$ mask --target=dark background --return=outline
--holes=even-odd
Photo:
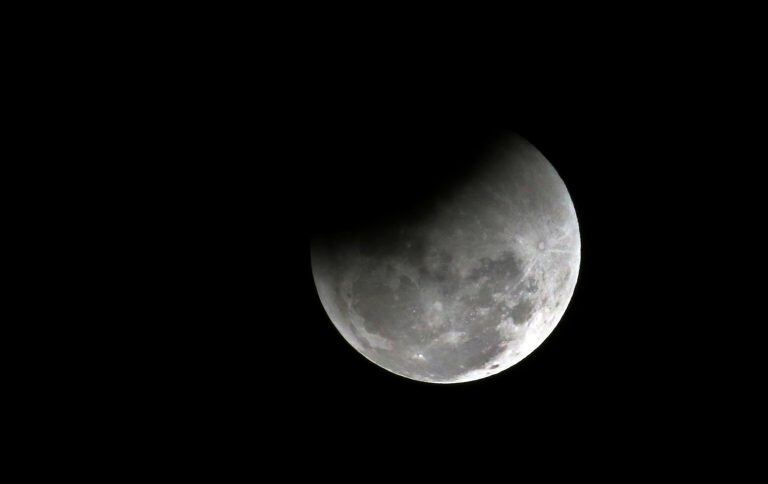
[[[683,423],[692,417],[687,403],[698,388],[703,363],[690,358],[691,329],[702,322],[692,318],[688,308],[697,297],[691,281],[698,271],[688,235],[697,225],[698,196],[691,148],[684,145],[695,128],[681,124],[668,104],[675,95],[634,81],[595,82],[607,72],[598,70],[581,82],[559,80],[553,73],[528,83],[506,83],[460,91],[432,84],[418,90],[382,82],[337,86],[293,100],[287,122],[276,109],[266,126],[259,126],[255,159],[247,157],[210,183],[222,183],[212,194],[216,199],[209,217],[215,230],[200,236],[216,240],[215,279],[204,282],[217,292],[191,302],[204,308],[194,319],[210,317],[211,323],[195,326],[197,341],[189,384],[225,410],[224,416],[242,415],[279,421],[286,435],[366,434],[374,421],[382,432],[437,432],[456,436],[483,429],[509,428],[542,436],[541,425],[613,433],[627,426],[639,432],[671,419]],[[313,287],[308,243],[313,233],[365,226],[395,217],[462,177],[482,156],[489,143],[508,132],[517,132],[537,147],[557,169],[572,197],[579,218],[582,241],[582,261],[577,287],[568,310],[552,335],[528,358],[494,377],[464,384],[436,385],[407,380],[371,364],[344,341],[327,316]],[[249,407],[260,407],[259,416],[249,414]]]
[[[726,83],[739,54],[719,60],[717,44],[697,48],[632,36],[616,44],[604,38],[576,46],[563,39],[546,51],[511,48],[509,55],[483,57],[476,49],[463,64],[450,52],[387,56],[390,47],[357,47],[348,39],[321,45],[311,42],[276,50],[268,47],[244,63],[239,53],[216,52],[209,60],[214,69],[190,89],[183,76],[166,86],[155,133],[166,149],[157,156],[172,160],[173,168],[152,178],[168,199],[157,219],[157,231],[173,233],[172,242],[160,242],[165,277],[153,277],[148,291],[164,307],[146,322],[151,348],[139,401],[190,439],[221,431],[263,436],[273,448],[324,447],[330,435],[349,439],[343,452],[354,452],[355,442],[383,442],[394,436],[397,454],[425,440],[455,442],[483,451],[485,436],[515,436],[510,445],[535,439],[542,449],[595,437],[617,443],[649,435],[665,446],[678,434],[689,438],[712,431],[722,423],[719,413],[739,397],[736,380],[725,370],[724,318],[719,309],[730,280],[719,275],[726,264],[716,245],[739,224],[721,201],[733,197],[733,171],[723,167],[737,157],[739,141],[751,133],[730,108],[742,102],[734,83]],[[575,294],[555,332],[528,358],[496,376],[464,384],[434,385],[404,379],[372,364],[346,343],[325,314],[312,280],[309,245],[312,234],[375,224],[403,213],[463,177],[493,140],[510,132],[517,132],[540,150],[563,178],[576,208],[582,237],[582,262]]]
[[[645,472],[658,478],[660,462],[709,473],[730,447],[750,442],[736,433],[759,433],[761,403],[763,340],[752,335],[763,323],[763,182],[765,114],[761,15],[720,7],[554,6],[534,15],[517,3],[480,20],[461,10],[453,20],[439,12],[352,12],[350,7],[284,5],[285,12],[213,12],[210,6],[159,11],[74,13],[87,29],[51,15],[51,36],[16,34],[12,50],[25,61],[13,74],[30,92],[10,88],[8,96],[23,106],[24,116],[11,121],[25,131],[23,165],[33,173],[29,188],[8,177],[23,193],[9,207],[29,225],[30,255],[7,254],[47,291],[28,290],[23,281],[9,281],[26,293],[24,328],[34,333],[28,348],[11,337],[7,345],[22,348],[8,371],[25,381],[24,391],[8,393],[29,400],[32,417],[9,414],[33,443],[48,446],[68,463],[101,463],[101,455],[122,461],[108,470],[122,472],[148,460],[177,472],[211,465],[217,476],[242,461],[255,474],[274,467],[280,475],[329,469],[337,476],[370,481],[398,463],[426,468],[431,481],[436,470],[469,468],[474,483],[484,468],[500,463],[511,479],[527,468],[547,478],[575,467],[550,455],[570,454],[591,471],[620,464],[619,480]],[[583,256],[575,295],[555,331],[531,356],[497,376],[465,384],[437,385],[406,380],[370,363],[345,342],[323,311],[312,280],[309,245],[313,233],[380,224],[465,178],[493,139],[515,131],[537,147],[556,168],[572,196],[580,224]],[[40,205],[41,217],[23,214],[25,204]],[[37,42],[37,53],[25,54],[24,45]],[[744,465],[726,465],[729,478]],[[26,365],[40,370],[36,376],[24,375]],[[95,452],[75,445],[86,439]]]

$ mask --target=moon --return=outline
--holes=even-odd
[[[564,314],[574,292],[579,271],[581,248],[579,226],[574,206],[563,181],[548,160],[521,136],[511,135],[502,140],[473,173],[414,212],[371,230],[361,230],[314,238],[311,244],[312,271],[320,300],[328,316],[345,340],[372,363],[403,377],[429,383],[460,383],[488,377],[511,367],[533,352],[552,332]]]

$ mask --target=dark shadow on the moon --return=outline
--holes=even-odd
[[[428,216],[435,203],[454,192],[457,187],[467,183],[488,161],[499,146],[513,135],[512,130],[479,128],[463,126],[434,126],[429,128],[410,126],[385,131],[357,129],[350,130],[343,139],[327,141],[322,159],[333,159],[332,163],[318,163],[311,174],[316,181],[313,188],[315,204],[309,208],[312,235],[335,236],[351,232],[377,234],[403,222],[417,222],[420,218]]]

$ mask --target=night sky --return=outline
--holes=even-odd
[[[724,232],[729,219],[713,197],[725,170],[711,170],[706,160],[721,159],[716,140],[729,147],[734,131],[716,123],[719,105],[711,96],[711,86],[696,84],[696,75],[674,70],[672,59],[652,71],[635,62],[609,62],[602,58],[584,62],[550,63],[545,71],[515,62],[502,67],[500,74],[478,76],[470,70],[449,77],[383,74],[372,65],[327,66],[328,76],[302,76],[290,70],[244,98],[245,84],[222,90],[220,98],[199,127],[179,136],[179,145],[191,146],[189,158],[179,161],[172,182],[184,190],[164,220],[192,228],[168,254],[184,254],[174,277],[184,280],[177,304],[187,314],[155,333],[157,349],[173,347],[150,384],[170,401],[169,412],[183,412],[189,402],[211,419],[251,429],[275,421],[281,428],[274,439],[308,438],[318,446],[326,434],[375,439],[379,432],[414,437],[421,434],[458,439],[481,430],[502,435],[554,435],[571,428],[576,436],[595,431],[613,437],[676,425],[698,428],[694,402],[719,401],[719,345],[702,341],[723,331],[711,328],[716,316],[700,309],[716,306],[719,279],[707,276],[721,265],[716,252],[704,243]],[[344,340],[326,315],[315,289],[310,262],[310,239],[313,234],[370,226],[397,217],[449,185],[460,182],[483,155],[489,140],[513,130],[533,144],[557,170],[572,198],[580,224],[582,255],[579,279],[569,308],[551,336],[526,359],[496,376],[464,384],[436,385],[407,380],[370,363]],[[678,72],[661,79],[661,72]]]

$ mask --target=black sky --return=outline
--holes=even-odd
[[[673,409],[678,401],[673,397],[691,380],[678,339],[687,324],[687,259],[678,252],[691,250],[684,237],[690,223],[689,190],[678,189],[691,163],[679,146],[691,133],[677,124],[669,107],[673,96],[639,82],[607,82],[560,80],[553,74],[540,83],[509,84],[505,90],[482,91],[480,85],[463,92],[438,86],[412,91],[407,83],[394,88],[386,82],[340,86],[300,98],[290,116],[262,129],[272,139],[257,142],[258,159],[247,158],[221,182],[231,187],[217,189],[233,212],[212,216],[235,231],[234,243],[244,260],[222,252],[222,262],[227,268],[220,325],[206,345],[217,370],[205,380],[225,399],[233,399],[241,410],[255,398],[293,426],[353,431],[371,417],[398,426],[419,425],[440,428],[446,420],[467,421],[473,414],[490,425],[498,412],[523,412],[516,425],[527,427],[544,418],[577,425],[593,418],[605,424],[615,417],[639,426],[653,415]],[[527,359],[495,377],[460,385],[432,385],[410,381],[390,373],[367,361],[345,342],[325,314],[314,289],[309,258],[309,237],[314,233],[362,226],[400,215],[445,185],[455,182],[480,158],[489,139],[513,130],[532,142],[557,169],[571,194],[579,218],[583,249],[580,276],[572,302],[555,332]]]
[[[178,304],[185,315],[157,332],[158,348],[175,348],[152,385],[178,407],[190,402],[229,425],[257,426],[275,421],[282,429],[275,438],[311,437],[317,446],[327,434],[371,438],[371,426],[396,434],[426,433],[461,439],[477,430],[547,435],[567,428],[619,437],[677,426],[699,429],[695,402],[722,402],[719,346],[708,339],[722,330],[714,313],[721,280],[713,275],[722,265],[711,245],[733,222],[718,203],[730,176],[722,163],[745,134],[728,109],[738,102],[738,90],[717,81],[710,49],[689,55],[640,41],[613,45],[606,40],[583,47],[522,57],[475,59],[482,69],[448,64],[448,71],[415,59],[384,61],[364,49],[348,56],[317,57],[318,47],[288,51],[299,54],[256,61],[260,84],[241,65],[202,107],[182,111],[192,126],[175,139],[188,155],[179,157],[172,183],[184,190],[169,221],[194,228],[176,249],[186,262],[175,276],[185,280]],[[308,242],[313,233],[359,227],[401,214],[472,169],[489,141],[503,132],[517,132],[539,149],[558,171],[573,198],[582,236],[582,264],[573,300],[556,330],[531,356],[497,376],[465,384],[433,385],[407,380],[371,364],[343,340],[322,309],[311,274]]]

